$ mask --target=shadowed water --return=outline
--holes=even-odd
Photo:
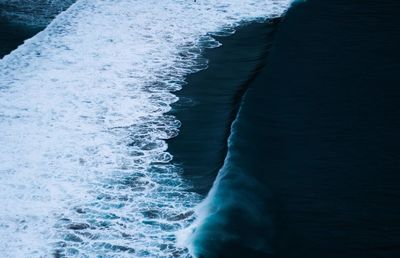
[[[397,19],[400,8],[398,1],[370,1],[310,0],[291,8],[279,26],[267,64],[250,86],[244,98],[237,118],[232,126],[227,157],[208,197],[196,210],[199,218],[189,232],[192,251],[197,257],[308,257],[312,258],[329,257],[396,257],[400,255],[399,242],[400,209],[396,203],[399,197],[400,139],[400,106],[400,78],[398,74],[400,67],[400,32]]]

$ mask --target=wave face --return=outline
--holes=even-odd
[[[54,19],[48,27],[0,61],[0,207],[0,252],[7,257],[38,257],[50,255],[80,256],[101,255],[105,257],[184,257],[189,255],[184,247],[177,247],[175,233],[191,225],[195,217],[192,211],[202,197],[187,190],[190,184],[180,177],[181,168],[172,165],[165,140],[177,136],[180,122],[166,113],[170,110],[170,105],[178,100],[173,93],[182,87],[186,75],[207,68],[207,61],[201,57],[202,49],[219,45],[208,33],[225,31],[227,36],[240,22],[279,16],[286,9],[289,1],[221,0],[190,1],[168,0],[163,1],[115,0],[80,0]]]
[[[207,196],[195,209],[195,221],[188,227],[178,233],[178,243],[182,246],[186,246],[193,257],[205,258],[234,257],[276,257],[275,242],[274,237],[277,231],[276,224],[276,209],[277,205],[268,186],[262,161],[265,157],[259,143],[265,142],[262,133],[265,129],[264,116],[266,103],[263,98],[265,85],[260,77],[267,70],[271,70],[266,65],[280,19],[270,21],[269,26],[261,29],[253,25],[253,34],[261,35],[261,39],[253,36],[256,43],[251,49],[254,49],[261,46],[263,50],[252,61],[257,60],[253,71],[247,73],[247,79],[241,82],[241,93],[237,100],[238,110],[235,110],[235,117],[230,129],[230,134],[227,140],[227,151],[226,156],[210,191]],[[242,44],[247,47],[251,44]],[[257,92],[255,86],[259,87]]]
[[[205,257],[209,258],[228,257],[273,257],[272,237],[274,233],[273,216],[270,210],[274,204],[266,186],[254,176],[254,164],[248,159],[248,155],[241,155],[247,146],[243,140],[243,135],[238,136],[238,122],[248,125],[252,125],[241,116],[239,111],[239,116],[233,124],[228,143],[228,153],[223,165],[208,195],[195,209],[196,219],[191,225],[178,233],[178,241],[180,245],[187,246],[193,257]],[[250,150],[254,151],[250,145]]]

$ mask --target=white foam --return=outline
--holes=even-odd
[[[46,29],[0,61],[0,253],[5,257],[43,257],[60,250],[67,256],[119,256],[153,257],[188,256],[187,250],[176,246],[175,233],[193,222],[193,207],[200,202],[200,197],[186,190],[189,185],[180,176],[181,171],[168,163],[172,157],[167,151],[166,139],[176,136],[180,125],[176,119],[165,114],[177,99],[172,92],[180,89],[186,75],[206,67],[206,61],[201,58],[201,49],[205,47],[217,47],[218,43],[208,37],[208,33],[222,31],[230,32],[239,22],[281,15],[288,6],[290,0],[198,0],[194,2],[190,0],[81,0],[57,17]]]

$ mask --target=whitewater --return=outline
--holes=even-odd
[[[195,208],[204,197],[190,191],[190,183],[181,178],[182,168],[172,165],[166,140],[178,136],[180,123],[176,118],[167,114],[178,99],[173,93],[184,87],[187,75],[207,68],[207,61],[202,56],[202,49],[221,45],[211,35],[230,35],[240,23],[281,16],[291,2],[287,0],[258,1],[254,0],[150,0],[79,0],[58,16],[41,32],[0,60],[0,252],[3,257],[47,257],[52,255],[72,257],[191,257],[186,247],[176,245],[176,234],[191,225],[196,218]]]

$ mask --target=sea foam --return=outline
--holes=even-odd
[[[46,29],[0,60],[0,230],[0,253],[6,257],[43,257],[53,253],[68,256],[90,257],[96,255],[104,257],[189,257],[186,246],[176,246],[176,233],[189,226],[195,218],[194,208],[202,197],[188,191],[189,184],[180,177],[181,169],[170,164],[172,157],[168,152],[165,140],[177,136],[180,122],[167,114],[172,103],[179,99],[172,93],[182,88],[186,75],[207,68],[207,61],[200,56],[203,48],[220,46],[211,36],[216,33],[228,35],[233,33],[236,26],[242,22],[279,16],[287,9],[290,0],[257,1],[253,0],[200,0],[196,2],[187,0],[80,0],[58,16]]]

